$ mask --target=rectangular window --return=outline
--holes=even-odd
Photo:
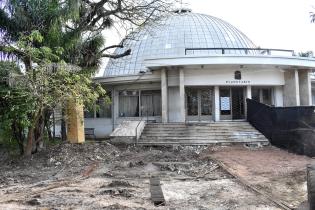
[[[96,118],[111,118],[111,103],[106,102],[105,99],[99,99],[96,103],[97,107],[96,112]]]
[[[119,92],[119,117],[139,117],[139,91],[133,90],[135,91],[125,91],[127,90]]]
[[[94,112],[95,114],[94,109],[93,107],[91,108],[86,108],[84,111],[84,118],[94,118]]]
[[[161,91],[159,90],[144,90],[146,91],[141,91],[141,116],[161,116]]]
[[[273,105],[272,98],[272,88],[264,87],[266,88],[252,87],[252,99],[258,102],[269,105]]]
[[[262,103],[270,105],[272,105],[272,92],[271,88],[265,88],[263,89],[262,90]]]
[[[111,118],[111,102],[106,101],[105,98],[99,98],[96,102],[93,107],[87,108],[86,109],[84,112],[84,118]],[[111,101],[111,92],[109,91],[107,91],[106,95],[107,95]]]
[[[188,116],[197,116],[198,114],[198,90],[196,89],[187,89],[186,93],[187,95],[187,102]]]
[[[252,99],[258,102],[260,102],[260,89],[256,87],[252,87]]]

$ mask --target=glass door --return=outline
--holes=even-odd
[[[190,121],[211,121],[213,97],[213,92],[212,88],[186,88],[186,100],[187,120]]]
[[[187,104],[187,120],[190,121],[199,121],[199,114],[198,109],[199,111],[199,105],[198,90],[196,89],[191,88],[187,88],[186,92]]]
[[[213,93],[212,89],[201,89],[199,90],[200,100],[200,108],[199,121],[209,121],[211,120],[212,110],[212,103]]]

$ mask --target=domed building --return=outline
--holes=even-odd
[[[119,54],[131,48],[131,55],[117,59],[110,59],[104,72],[103,77],[95,78],[96,82],[102,83],[111,94],[112,102],[110,106],[101,106],[100,110],[85,114],[85,127],[94,128],[97,137],[107,136],[115,128],[124,121],[133,120],[144,120],[154,122],[171,123],[229,121],[246,119],[246,98],[253,99],[262,103],[274,106],[288,106],[311,105],[311,88],[310,73],[315,67],[315,59],[297,57],[292,50],[268,49],[258,48],[248,37],[235,27],[223,20],[209,15],[194,13],[186,9],[176,11],[171,15],[156,23],[144,26],[127,36],[123,41],[124,48],[117,48],[115,53]]]

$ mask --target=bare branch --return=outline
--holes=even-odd
[[[102,54],[101,57],[104,57],[111,58],[115,59],[127,56],[131,54],[131,49],[126,50],[124,53],[118,54]]]

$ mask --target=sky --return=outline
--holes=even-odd
[[[237,28],[245,34],[258,46],[262,48],[287,49],[298,52],[311,50],[315,52],[315,23],[310,23],[310,12],[315,12],[315,0],[183,0],[183,7],[192,9],[192,12],[211,15],[222,19],[228,22]],[[104,32],[106,45],[117,44],[126,34],[124,31],[119,33],[114,29]],[[105,59],[99,73],[95,76],[101,76],[107,63]]]

